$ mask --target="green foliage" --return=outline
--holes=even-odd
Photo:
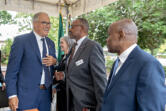
[[[165,74],[166,76],[166,66],[162,67],[164,68]]]
[[[6,11],[0,11],[0,27],[3,23],[3,25],[8,24],[15,24],[16,23],[15,20],[12,19],[12,15]],[[0,32],[0,37],[2,35]]]
[[[107,36],[107,30],[110,24],[115,21],[118,20],[125,18],[131,18],[135,22],[138,27],[139,31],[139,36],[138,43],[142,49],[149,49],[153,55],[154,49],[159,48],[163,41],[166,37],[166,12],[165,14],[166,8],[166,1],[164,0],[119,0],[119,1],[109,5],[105,7],[81,16],[82,17],[86,18],[89,22],[90,26],[89,34],[90,38],[97,41],[103,45],[101,46],[105,46],[106,42],[105,43]]]
[[[1,58],[2,62],[1,60],[2,64],[7,64],[8,63],[9,53],[10,55],[11,46],[13,42],[12,39],[7,39],[5,42],[5,43],[4,47],[3,45],[1,49],[2,51],[2,60]]]
[[[6,11],[0,11],[0,25],[3,24],[7,24],[11,23],[10,24],[15,22],[12,20],[12,18],[11,14]]]
[[[18,28],[19,32],[29,31],[32,30],[32,18],[33,14],[32,14],[18,13],[15,18],[16,21],[18,26],[19,26],[19,30]]]
[[[57,42],[58,44],[58,22],[59,22],[58,18],[54,17],[50,17],[51,24],[51,28],[49,32],[48,37],[52,40],[53,40],[56,45],[56,47],[58,47]]]

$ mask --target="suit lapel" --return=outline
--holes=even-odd
[[[120,76],[122,76],[124,74],[125,70],[127,70],[127,67],[129,67],[130,64],[134,61],[133,57],[135,56],[135,52],[138,48],[138,46],[131,52],[126,60],[118,72],[115,77],[115,75],[111,83],[110,87],[108,87],[108,89],[106,90],[108,95],[108,92],[110,92],[110,91],[116,83],[116,82],[118,82],[118,80],[120,78]],[[113,74],[111,73],[111,74]],[[112,71],[111,71],[112,72]]]
[[[35,53],[36,53],[37,57],[42,64],[41,57],[38,45],[36,38],[33,32],[29,33],[31,34],[30,37],[31,37],[30,41],[31,39],[31,44],[33,48]]]
[[[118,83],[118,79],[120,78],[120,76],[124,74],[124,72],[123,74],[124,70],[126,70],[128,66],[129,64],[130,66],[130,63],[134,60],[130,58],[130,59],[125,61],[125,62],[120,69],[116,75],[115,77],[114,75],[114,79],[113,77],[110,87],[108,89],[109,92],[113,86],[114,86],[117,81]]]
[[[88,40],[88,38],[85,38],[78,49],[77,50],[77,51],[74,56],[72,60],[71,61],[70,66],[69,64],[69,69],[72,69],[75,63],[78,59],[82,53],[85,47]]]

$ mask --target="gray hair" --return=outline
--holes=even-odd
[[[121,30],[123,29],[126,34],[132,34],[136,36],[137,39],[138,37],[138,29],[136,25],[133,21],[132,19],[123,19],[116,22],[120,25],[118,25],[118,29]]]
[[[69,51],[71,49],[75,41],[72,39],[71,40],[69,36],[64,36],[60,38],[63,39],[64,39],[67,44],[69,48]]]
[[[39,12],[35,14],[32,19],[32,22],[35,22],[39,20],[39,16],[42,14],[44,14],[49,15],[47,13],[43,12]]]

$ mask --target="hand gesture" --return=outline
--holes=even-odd
[[[57,81],[59,80],[63,80],[64,78],[64,72],[55,72],[55,74],[54,75]]]
[[[4,83],[2,83],[2,91],[4,91],[6,87],[6,84]]]
[[[42,59],[42,64],[45,64],[47,66],[55,65],[57,60],[52,56],[48,55],[46,55],[48,56]]]
[[[9,107],[10,107],[12,111],[18,111],[16,110],[18,107],[18,101],[19,103],[18,98],[17,96],[15,97],[9,98]]]

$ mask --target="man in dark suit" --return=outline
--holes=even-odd
[[[75,39],[77,44],[74,45],[71,53],[67,63],[66,74],[66,78],[67,98],[67,107],[68,111],[100,111],[103,96],[106,85],[107,79],[106,81],[105,62],[102,47],[97,43],[89,39],[88,38],[88,28],[89,28],[87,20],[80,18],[78,19],[77,19],[73,22],[69,31],[70,38]]]
[[[52,79],[54,71],[53,65],[56,63],[55,50],[54,42],[50,39],[47,36],[50,29],[50,20],[47,14],[43,12],[38,12],[40,13],[35,14],[33,18],[33,31],[29,33],[15,37],[15,39],[11,48],[11,49],[7,70],[6,78],[7,92],[9,99],[9,105],[12,110],[13,111],[19,110],[19,111],[31,109],[37,109],[40,111],[50,111],[51,97],[51,89]]]
[[[140,49],[140,47],[136,44],[137,42],[137,36],[138,32],[137,27],[133,21],[129,19],[124,19],[111,24],[108,30],[108,35],[107,43],[108,51],[112,53],[116,53],[118,54],[118,58],[117,59],[114,63],[111,71],[106,90],[104,96],[104,100],[102,106],[102,110],[100,111],[164,111],[165,106],[166,102],[166,95],[165,76],[164,71],[160,63],[151,55],[147,53]]]

